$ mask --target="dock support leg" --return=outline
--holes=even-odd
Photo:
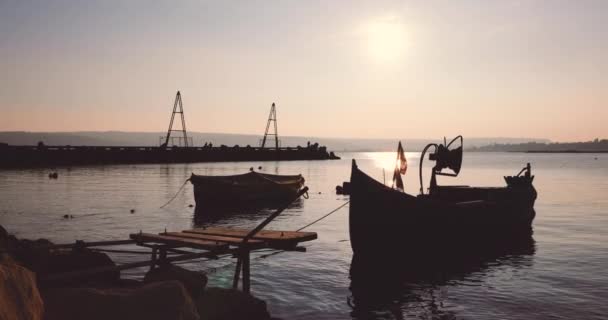
[[[246,250],[243,255],[243,292],[248,293],[250,292],[250,251]]]
[[[233,289],[238,289],[240,274],[242,264],[242,260],[240,256],[237,259],[237,263],[233,280]]]
[[[157,252],[158,250],[155,246],[152,250],[152,255],[150,265],[150,271],[154,269],[157,262]]]
[[[161,248],[159,254],[159,259],[158,264],[159,266],[163,266],[163,265],[167,264],[167,260],[166,262],[167,256],[167,251],[165,248]]]

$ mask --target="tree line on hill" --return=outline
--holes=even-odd
[[[484,146],[474,147],[467,148],[468,151],[489,152],[608,152],[608,139],[602,139],[596,138],[596,140],[584,142],[548,143],[530,142],[514,144],[500,144],[496,143]]]

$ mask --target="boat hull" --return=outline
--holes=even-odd
[[[360,171],[353,160],[351,179],[351,187],[349,221],[351,245],[354,253],[360,256],[377,255],[393,255],[397,252],[403,251],[423,257],[427,253],[437,254],[441,252],[453,251],[482,244],[489,245],[494,241],[503,243],[509,237],[523,233],[529,233],[535,213],[533,208],[537,193],[532,186],[515,188],[507,187],[501,188],[440,187],[431,195],[413,196],[387,187]]]
[[[241,175],[227,176],[206,176],[192,175],[190,180],[194,187],[194,196],[197,207],[202,206],[238,206],[246,204],[277,201],[293,198],[304,185],[304,179],[301,175],[293,176],[284,176],[264,174],[253,172]]]

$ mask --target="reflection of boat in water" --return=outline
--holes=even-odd
[[[259,203],[278,201],[289,199],[294,197],[304,186],[304,178],[300,175],[278,175],[266,174],[253,171],[245,174],[226,176],[208,176],[191,174],[190,180],[194,187],[194,195],[197,208],[200,206],[221,206],[226,207],[248,205]]]
[[[442,287],[457,285],[464,283],[476,283],[496,272],[504,272],[508,269],[513,270],[525,269],[531,266],[533,262],[532,257],[535,252],[535,244],[531,230],[507,238],[496,238],[465,247],[458,247],[454,245],[447,245],[444,250],[430,249],[422,242],[409,245],[401,251],[372,260],[367,256],[353,255],[350,271],[351,284],[350,289],[352,295],[350,300],[354,318],[369,319],[386,319],[388,314],[395,319],[413,318],[452,319],[460,318],[444,304],[444,298],[434,293],[442,291]]]
[[[462,137],[458,137],[448,144],[439,145],[431,144],[424,149],[420,164],[421,194],[417,196],[410,195],[400,190],[390,188],[376,181],[361,171],[353,159],[350,186],[350,207],[349,218],[351,246],[355,254],[366,255],[398,254],[422,246],[428,249],[442,249],[476,245],[480,242],[486,242],[493,237],[504,239],[522,232],[528,232],[535,215],[533,207],[537,195],[532,183],[531,169],[529,164],[517,176],[505,177],[506,187],[437,186],[436,175],[444,175],[455,176],[459,173],[462,160]],[[435,147],[435,151],[429,158],[437,162],[432,171],[431,182],[428,195],[423,193],[422,182],[422,164],[426,151],[430,147]],[[461,142],[461,147],[451,150],[450,147],[459,138]],[[453,173],[442,172],[447,168],[452,169]]]
[[[205,206],[203,205],[195,207],[195,213],[193,216],[193,226],[202,227],[219,223],[238,224],[253,222],[265,218],[271,213],[285,205],[286,201],[257,201],[259,202],[238,205],[226,206]],[[303,198],[299,198],[288,205],[288,211],[281,215],[287,217],[294,212],[300,212],[304,204]]]

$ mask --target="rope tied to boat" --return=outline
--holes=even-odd
[[[179,195],[186,185],[190,180],[190,178],[186,179],[175,195],[166,203],[159,208],[161,209],[165,207],[169,204],[175,199],[176,199],[178,195]]]
[[[301,228],[296,230],[296,231],[300,231],[326,218],[332,214],[336,212],[350,203],[350,200],[331,211],[325,215],[308,224]]]
[[[308,224],[296,230],[296,231],[300,231],[309,227],[328,217],[334,213],[338,211],[350,203],[350,199],[328,213]],[[229,267],[233,267],[235,265],[232,263],[228,263],[228,264],[221,266],[214,267],[206,270],[205,271],[206,274],[213,274],[225,269]],[[270,249],[271,253],[264,254],[254,258],[251,260],[265,259],[271,256],[279,254],[286,251],[282,250]],[[163,207],[170,203],[174,199],[176,198],[186,184],[190,179],[187,179],[182,186],[175,196],[166,204]],[[218,257],[218,259],[232,255],[233,254],[227,254],[222,256]],[[188,261],[180,262],[177,262],[185,264],[188,263],[192,263],[193,260]],[[205,259],[206,260],[212,260],[208,258],[201,258],[199,259],[193,259],[195,260]],[[125,251],[123,253],[129,253],[131,252]],[[119,252],[117,249],[115,252]]]

